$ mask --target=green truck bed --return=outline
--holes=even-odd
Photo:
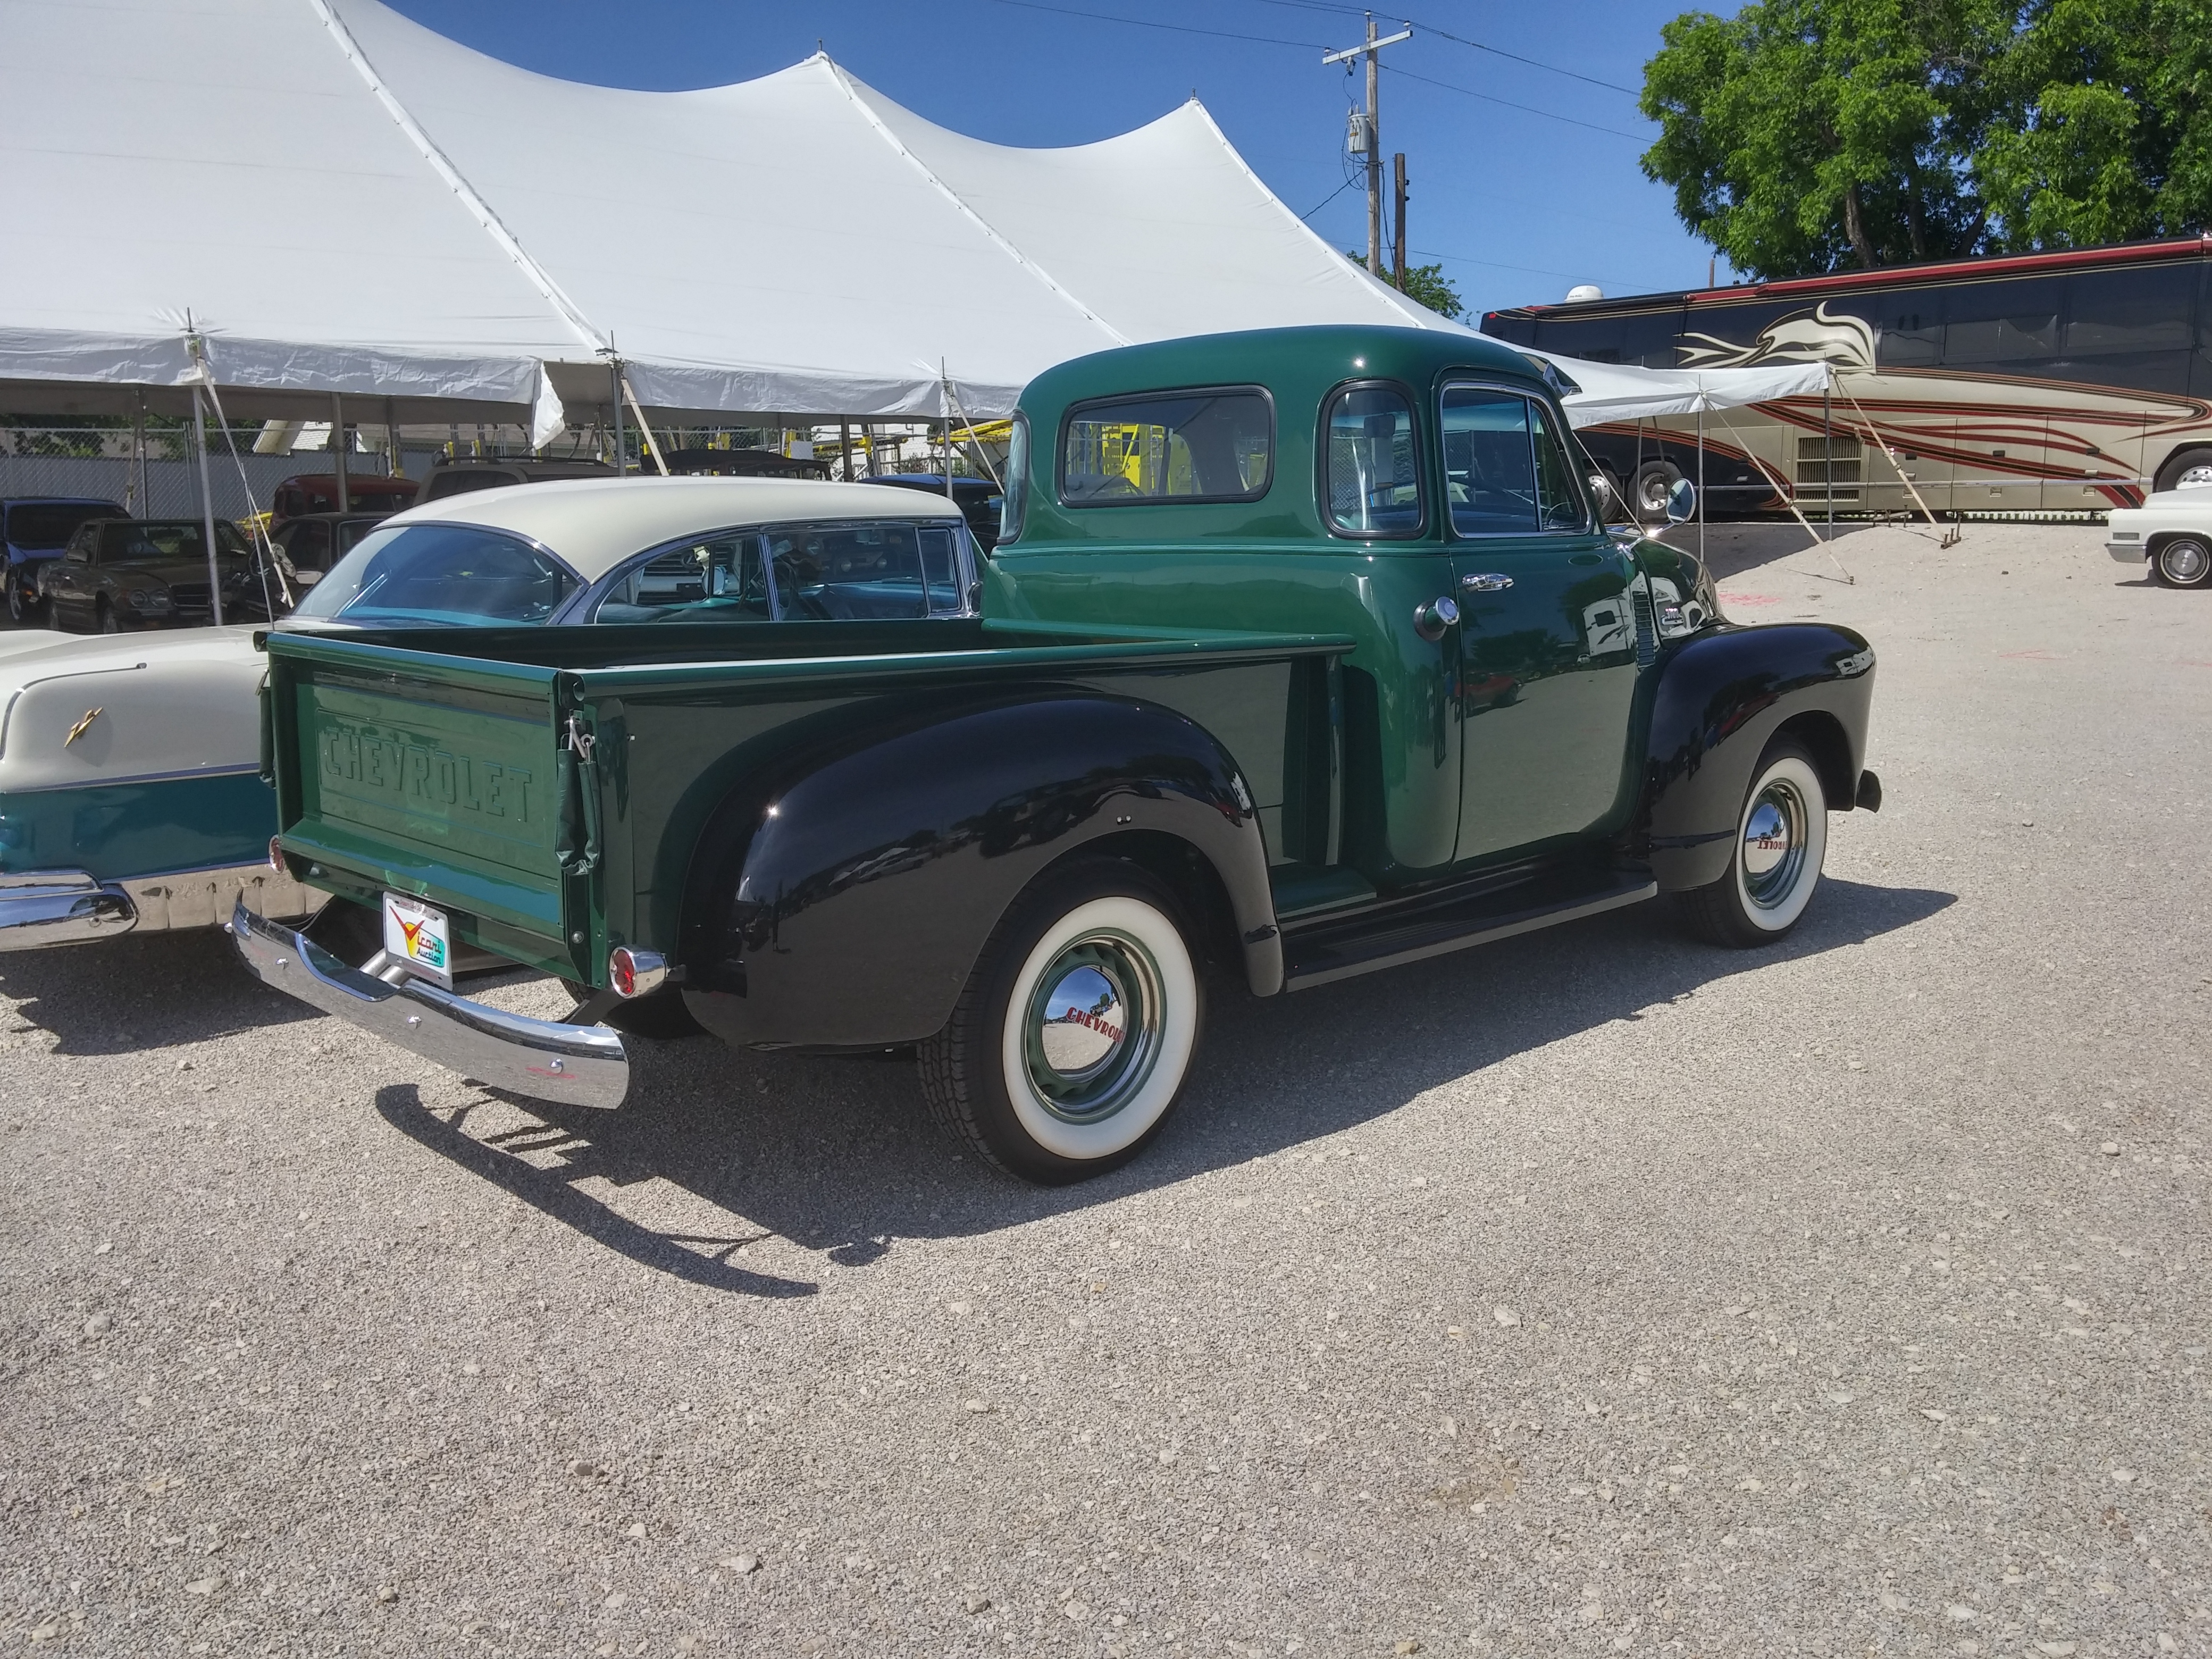
[[[1328,665],[1350,641],[1307,635],[1192,634],[940,622],[819,626],[788,635],[672,625],[334,635],[283,632],[269,635],[270,734],[283,851],[308,880],[373,908],[385,890],[422,897],[451,913],[456,939],[585,984],[600,984],[613,946],[675,939],[692,853],[709,818],[749,769],[775,765],[813,732],[849,741],[856,722],[893,721],[917,701],[1081,689],[1173,709],[1214,736],[1235,757],[1270,848],[1327,862],[1336,823],[1340,752]]]

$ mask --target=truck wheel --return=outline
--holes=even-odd
[[[1770,746],[1756,770],[1741,810],[1729,870],[1720,879],[1680,896],[1682,905],[1694,930],[1713,945],[1744,948],[1769,944],[1784,937],[1797,925],[1818,885],[1825,857],[1826,805],[1818,770],[1803,748],[1785,738]]]
[[[920,1046],[921,1083],[933,1117],[1006,1172],[1041,1184],[1064,1184],[1100,1175],[1130,1161],[1158,1132],[1179,1097],[1203,1023],[1203,992],[1176,902],[1163,885],[1133,866],[1097,860],[1049,874],[1019,898],[987,943],[945,1028]]]
[[[2150,570],[2159,584],[2175,588],[2201,588],[2212,580],[2212,549],[2203,538],[2179,535],[2163,541],[2150,556]]]
[[[1672,463],[1661,459],[1645,462],[1636,472],[1632,488],[1637,515],[1641,520],[1663,520],[1666,514],[1669,490],[1684,476]]]
[[[13,572],[5,576],[9,615],[11,622],[20,626],[27,625],[33,618],[36,609],[35,600],[24,584]]]
[[[2186,484],[2197,485],[2212,483],[2212,449],[2193,448],[2181,451],[2168,459],[2160,470],[2153,486],[2158,493],[2171,490]]]

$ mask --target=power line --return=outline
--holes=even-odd
[[[1445,90],[1589,130],[1626,138],[1640,144],[1649,142],[1647,137],[1577,119],[1449,83],[1386,64],[1383,71]]]
[[[1149,29],[1253,43],[1323,51],[1333,50],[1327,44],[1155,21],[1048,3],[1041,0],[993,0],[996,3],[1051,14]],[[1547,118],[1644,143],[1644,136],[1623,131],[1455,85],[1386,65],[1386,71],[1458,94]],[[1348,10],[1353,9],[1314,6],[1311,9]],[[1291,0],[1269,0],[1269,3],[1291,3]],[[1476,45],[1446,34],[1459,44]],[[1538,68],[1553,67],[1523,58]]]
[[[1024,9],[1107,22],[1207,37],[1323,51],[1330,50],[1324,43],[1285,40],[1280,38],[1172,24],[1078,9],[1073,8],[1042,3],[1038,0],[994,0],[994,3]]]
[[[1461,36],[1417,18],[1393,14],[1421,31],[1480,52],[1632,96],[1640,96],[1638,90]],[[1261,0],[1262,3],[1297,9],[1361,16],[1368,8],[1337,3],[1333,0]]]

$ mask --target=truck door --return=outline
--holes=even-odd
[[[1462,799],[1456,860],[1479,861],[1546,843],[1611,833],[1626,805],[1629,736],[1638,673],[1635,623],[1627,587],[1634,570],[1628,555],[1601,532],[1571,466],[1553,413],[1540,398],[1471,383],[1444,387],[1440,417],[1462,661],[1456,712],[1462,728]]]

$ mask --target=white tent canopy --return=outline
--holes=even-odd
[[[490,405],[529,409],[541,440],[585,405],[611,415],[613,359],[649,410],[682,413],[924,417],[948,412],[943,376],[969,416],[1004,414],[1025,381],[1055,362],[1119,344],[1232,329],[1358,321],[1462,331],[1367,276],[1297,219],[1255,176],[1196,100],[1133,132],[1078,148],[1029,150],[983,143],[926,122],[819,57],[757,81],[692,92],[641,93],[552,80],[483,57],[370,0],[0,1],[0,174],[9,178],[9,258],[0,261],[0,379],[64,389],[82,399],[191,383],[187,331],[196,331],[234,410],[299,413],[307,393],[391,398],[411,419]],[[1707,370],[1646,385],[1644,371],[1562,362],[1607,419],[1680,411],[1682,393],[1737,403],[1778,394],[1752,380],[1825,369]]]

